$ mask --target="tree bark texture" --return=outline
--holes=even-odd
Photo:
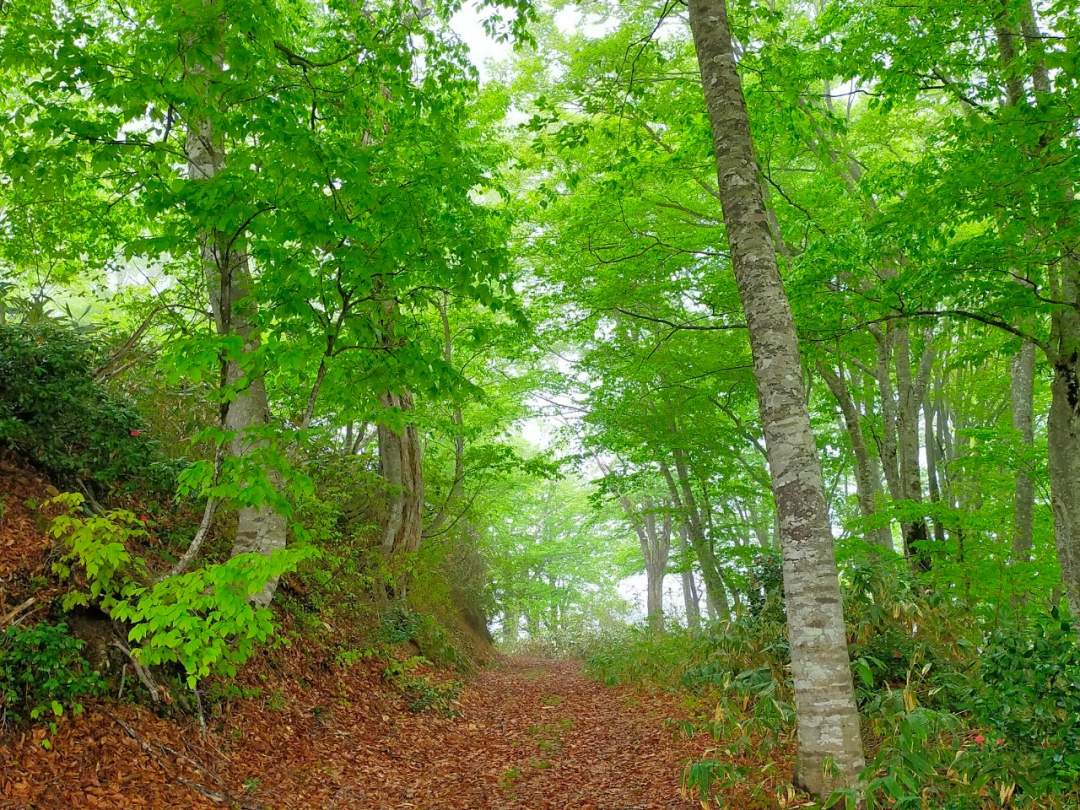
[[[762,197],[757,165],[724,0],[688,0],[689,16],[712,130],[722,208],[736,279],[746,316],[775,501],[780,521],[784,579],[799,739],[796,782],[822,798],[837,786],[853,784],[864,764],[831,530],[826,508],[821,468],[810,424],[797,337],[789,303],[781,279]]]
[[[200,255],[218,335],[237,335],[243,340],[243,354],[249,357],[258,352],[260,340],[256,326],[257,304],[252,291],[252,277],[243,234],[227,234],[217,230],[208,230],[200,235]],[[225,382],[228,387],[239,386],[234,398],[227,406],[225,428],[233,433],[228,452],[233,458],[242,458],[266,445],[264,440],[256,436],[257,431],[269,424],[270,418],[264,378],[234,359],[226,363]],[[244,506],[239,509],[236,533],[231,556],[252,552],[268,555],[285,546],[287,529],[285,518],[269,503],[254,506]],[[211,181],[224,167],[224,149],[206,120],[192,124],[185,147],[189,179],[194,182]],[[278,584],[274,578],[252,600],[259,605],[269,604]],[[282,486],[280,474],[273,468],[265,471],[271,485],[279,491]]]
[[[385,553],[393,555],[417,551],[421,541],[423,496],[422,457],[417,427],[406,420],[414,405],[410,393],[383,392],[379,397],[382,407],[400,412],[406,421],[400,429],[383,421],[378,426],[380,468],[388,489],[388,511],[382,539],[382,548]]]

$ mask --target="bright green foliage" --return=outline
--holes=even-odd
[[[143,662],[179,668],[192,686],[209,674],[230,675],[271,632],[271,614],[247,601],[267,579],[297,569],[280,602],[304,633],[333,627],[342,664],[377,645],[417,643],[427,660],[469,668],[468,643],[503,642],[574,653],[594,645],[589,666],[599,678],[686,690],[705,710],[695,730],[713,732],[735,757],[774,752],[793,732],[779,538],[744,319],[733,276],[695,50],[678,3],[585,3],[575,31],[529,0],[481,0],[489,30],[522,46],[500,79],[483,87],[450,23],[459,2],[269,0],[9,0],[0,10],[0,440],[66,488],[82,483],[103,503],[126,488],[219,505],[199,568],[154,580],[163,563],[138,549],[149,539],[130,511],[61,516],[52,527],[64,550],[56,571],[76,584],[65,605],[95,603],[128,625]],[[804,356],[804,377],[845,594],[849,649],[867,743],[866,802],[911,807],[1054,806],[1076,800],[1078,730],[1076,624],[1060,610],[1063,510],[1052,506],[1048,454],[1051,384],[1079,349],[1078,300],[1078,1],[728,0],[773,240]],[[619,582],[644,568],[635,530],[644,516],[671,525],[666,585],[682,579],[700,593],[701,635],[630,631]],[[419,552],[385,556],[378,546],[394,490],[378,450],[378,428],[416,434],[424,481]],[[318,550],[218,562],[235,509],[266,506],[289,518],[290,536]],[[244,255],[251,286],[237,305],[249,334],[209,321],[204,246],[209,234]],[[685,783],[703,800],[753,776],[717,756],[688,768]],[[222,428],[224,408],[255,380],[267,389],[265,421],[243,435]],[[453,706],[415,658],[386,672],[416,705]],[[1031,441],[1013,424],[1023,348],[1034,350]],[[211,179],[190,178],[186,147],[207,131],[220,161]],[[538,453],[516,432],[539,423],[551,450]],[[1030,486],[1030,544],[1016,528],[1025,483]],[[55,321],[65,308],[97,326],[93,335]],[[158,447],[193,460],[178,475]],[[669,630],[686,618],[666,600]],[[409,407],[385,407],[387,394],[409,397]]]
[[[62,507],[70,511],[54,518],[50,525],[50,534],[61,542],[64,551],[59,562],[53,563],[53,571],[62,580],[70,580],[74,569],[85,575],[85,590],[71,590],[63,597],[64,610],[71,610],[74,606],[96,604],[107,612],[136,590],[135,577],[140,574],[139,564],[128,550],[128,544],[133,540],[146,535],[138,518],[128,510],[113,510],[104,515],[75,516],[71,513],[83,506],[84,497],[77,493],[65,493],[48,500],[43,507]]]
[[[625,605],[614,589],[621,574],[633,572],[633,565],[626,566],[627,550],[633,552],[632,537],[612,516],[609,510],[595,510],[589,502],[589,491],[578,478],[554,480],[515,480],[512,498],[503,505],[505,512],[490,528],[490,568],[488,579],[492,602],[501,615],[501,637],[513,645],[524,633],[532,643],[544,641],[560,651],[572,649],[577,641],[618,622]]]
[[[179,664],[189,686],[194,689],[200,680],[211,675],[232,676],[250,656],[257,645],[268,640],[274,629],[273,614],[269,609],[254,606],[249,598],[262,589],[266,581],[292,570],[305,555],[304,549],[292,548],[267,556],[254,553],[235,556],[223,563],[206,566],[195,571],[168,577],[147,588],[134,588],[127,599],[118,602],[109,610],[112,618],[130,623],[129,639],[138,645],[132,649],[145,665]]]
[[[1068,791],[1080,783],[1080,648],[1076,641],[1075,627],[1058,615],[1043,616],[1031,626],[1003,628],[991,634],[980,659],[983,687],[975,697],[975,714],[986,729],[985,736],[994,738],[994,747],[1001,749],[1003,758],[1018,756],[1021,761],[1010,766],[1018,775],[1018,783],[1025,792],[1034,795],[1055,790]]]
[[[63,623],[51,624],[42,622],[28,627],[14,626],[6,628],[0,638],[0,729],[9,723],[46,718],[53,722],[70,709],[76,716],[82,712],[81,698],[98,696],[104,688],[104,682],[81,655],[83,642],[69,634],[67,626]]]
[[[144,665],[179,665],[189,686],[194,689],[200,680],[210,675],[232,676],[258,645],[269,638],[274,628],[272,611],[252,605],[250,597],[261,590],[266,582],[292,570],[311,552],[300,546],[269,555],[245,554],[189,572],[150,582],[145,561],[128,550],[129,543],[145,534],[136,516],[125,510],[114,510],[105,515],[81,517],[63,513],[52,520],[50,533],[63,543],[64,554],[53,570],[64,580],[77,576],[85,582],[85,590],[68,591],[63,600],[64,608],[94,604],[116,620],[127,623],[129,639],[137,645],[132,649]],[[82,495],[67,492],[51,500],[46,506],[58,505],[74,510],[83,504]]]

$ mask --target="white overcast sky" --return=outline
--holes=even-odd
[[[475,0],[468,0],[463,7],[451,20],[451,27],[469,47],[471,58],[479,70],[482,81],[486,81],[492,73],[487,67],[489,63],[505,61],[512,55],[512,45],[507,42],[498,42],[490,38],[484,30],[481,21],[483,17],[479,11]],[[606,25],[596,22],[596,16],[590,22],[574,5],[566,5],[554,14],[554,20],[558,29],[565,34],[577,30],[581,30],[590,35],[600,35],[605,29]]]

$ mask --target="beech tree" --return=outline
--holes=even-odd
[[[845,635],[839,584],[820,468],[805,401],[798,341],[790,308],[779,273],[773,239],[771,235],[724,0],[691,0],[688,8],[714,140],[721,201],[732,261],[746,317],[784,561],[785,602],[787,606],[800,740],[797,782],[821,797],[838,785],[852,785],[864,763]]]

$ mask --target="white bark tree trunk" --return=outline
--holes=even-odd
[[[818,362],[818,370],[838,402],[855,460],[856,490],[860,511],[864,518],[872,519],[877,511],[877,501],[882,488],[872,463],[870,453],[863,436],[860,415],[844,378],[842,369],[838,372],[823,362]],[[866,541],[892,551],[893,549],[890,527],[886,524],[866,532]]]
[[[796,782],[821,798],[837,786],[853,784],[864,764],[831,530],[826,509],[821,467],[810,424],[797,337],[790,307],[778,270],[774,245],[770,235],[742,87],[732,44],[725,0],[688,0],[688,11],[712,130],[722,208],[736,279],[747,321],[774,495],[780,522],[784,580],[799,740]]]
[[[701,621],[699,595],[692,568],[688,564],[681,574],[681,583],[688,628],[691,635],[695,636],[700,633]],[[678,535],[677,549],[681,557],[687,557],[689,553],[689,547],[685,524],[680,527]]]
[[[258,351],[260,339],[256,324],[257,310],[245,241],[242,233],[230,235],[215,229],[200,234],[201,259],[217,331],[221,335],[237,335],[243,339],[243,354],[250,356]],[[231,456],[241,458],[265,445],[265,440],[253,436],[258,429],[267,425],[270,418],[264,379],[233,359],[226,363],[225,383],[229,386],[242,384],[227,409],[225,427],[235,433],[228,449]],[[252,552],[268,555],[286,545],[286,520],[271,504],[240,507],[232,556]],[[224,151],[209,122],[203,121],[193,125],[187,136],[186,153],[189,180],[193,182],[209,182],[220,172],[224,164]],[[252,600],[262,606],[270,603],[278,582],[274,578]],[[268,470],[266,474],[272,486],[280,490],[283,482],[276,470]]]

